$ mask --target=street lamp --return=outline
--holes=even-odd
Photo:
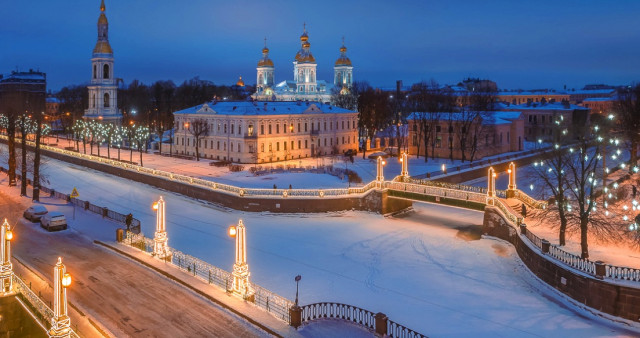
[[[183,126],[184,132],[183,144],[184,146],[184,155],[186,155],[186,133],[188,126],[189,128],[189,123],[187,122],[185,122]]]
[[[298,296],[299,286],[299,282],[301,279],[301,275],[297,275],[294,280],[295,280],[296,284],[296,290],[295,305],[297,308],[298,304]]]
[[[53,309],[54,315],[51,321],[52,323],[49,333],[49,337],[70,337],[71,328],[70,321],[70,317],[68,316],[66,288],[67,288],[71,285],[72,279],[70,274],[66,272],[66,266],[62,263],[62,259],[60,256],[54,268],[54,296]]]
[[[235,262],[232,273],[233,281],[231,291],[235,294],[241,296],[246,300],[253,301],[254,297],[254,292],[250,285],[249,278],[250,274],[247,262],[246,247],[246,229],[241,219],[236,226],[229,227],[228,232],[229,236],[235,239]]]

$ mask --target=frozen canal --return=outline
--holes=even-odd
[[[226,234],[227,227],[242,218],[247,227],[248,259],[252,281],[291,299],[295,296],[294,276],[301,273],[300,300],[302,304],[325,301],[340,302],[387,314],[393,320],[430,336],[543,336],[583,337],[632,335],[632,333],[567,304],[565,300],[533,277],[516,256],[512,247],[505,242],[489,239],[478,239],[482,213],[427,204],[415,204],[415,212],[393,219],[361,212],[296,215],[248,213],[222,209],[212,205],[120,178],[54,160],[48,160],[45,171],[52,188],[66,193],[76,186],[82,199],[125,213],[130,211],[142,221],[144,234],[152,237],[155,217],[150,205],[162,194],[167,202],[167,221],[169,245],[229,271],[233,263],[234,243]]]

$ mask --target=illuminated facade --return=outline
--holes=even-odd
[[[274,77],[274,63],[269,57],[269,50],[266,45],[266,40],[262,52],[263,56],[259,61],[257,67],[257,80],[256,91],[253,95],[254,99],[262,101],[301,101],[330,102],[333,88],[342,93],[348,92],[353,82],[353,67],[351,61],[346,55],[347,48],[343,44],[340,50],[340,56],[334,64],[334,79],[333,84],[317,79],[317,62],[310,49],[309,37],[305,28],[303,33],[300,37],[301,47],[297,53],[293,62],[294,67],[293,72],[294,77],[293,81],[287,80],[276,84]]]
[[[105,13],[106,8],[103,0],[100,7],[101,13],[99,17],[97,25],[98,29],[98,40],[93,50],[92,63],[92,74],[91,83],[88,87],[89,95],[89,106],[84,115],[84,120],[98,120],[111,123],[120,123],[122,118],[117,106],[117,82],[114,76],[114,62],[113,51],[109,43],[108,36],[108,22]]]
[[[341,154],[350,149],[358,149],[357,112],[321,103],[303,102],[279,102],[213,101],[205,104],[174,112],[175,126],[174,153],[195,156],[195,136],[189,131],[195,120],[206,120],[208,131],[207,135],[200,138],[198,150],[203,158],[243,163],[266,163],[333,154]]]

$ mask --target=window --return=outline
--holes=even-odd
[[[441,148],[442,146],[442,136],[437,136],[435,140],[435,147],[437,148]]]
[[[220,150],[220,141],[217,141],[217,150]]]
[[[436,127],[436,132],[441,132],[441,126],[439,125],[437,126]]]
[[[273,150],[272,143],[269,143],[269,152],[272,152]]]
[[[227,131],[227,125],[225,122],[224,128],[224,132],[226,135]]]
[[[96,79],[97,73],[97,67],[95,64],[93,67],[93,79]]]
[[[324,125],[324,129],[326,132],[327,128],[327,123],[325,120]]]
[[[283,124],[283,133],[287,133],[287,129],[286,124]]]
[[[294,141],[291,141],[291,145],[290,146],[291,150],[294,150]]]
[[[302,124],[298,123],[298,132],[301,132],[301,125]]]
[[[234,134],[235,126],[234,124],[231,124],[231,131],[230,129],[232,136]]]
[[[264,143],[261,143],[261,152],[265,152],[265,150]]]
[[[260,131],[261,135],[264,135],[265,131],[264,133],[264,125],[261,125],[261,133]]]
[[[284,143],[283,141],[283,145],[285,152],[287,149],[287,145],[286,140]]]
[[[305,126],[304,131],[307,132],[308,130],[308,125],[305,121],[304,128]]]
[[[343,120],[341,124],[342,126],[343,131],[345,128],[344,121]]]
[[[279,124],[277,124],[276,127],[276,134],[279,134],[280,132],[279,128]]]
[[[324,145],[326,148],[327,144],[327,140],[325,137],[324,141]]]
[[[226,142],[223,142],[223,151],[226,151],[227,150],[227,146]]]
[[[305,140],[305,149],[308,149],[308,140]]]
[[[230,146],[230,151],[233,152],[234,150],[233,144],[231,141]]]
[[[301,140],[298,140],[298,149],[301,149]]]
[[[241,151],[241,144],[238,144],[237,149],[238,153],[242,152]]]
[[[272,134],[272,125],[270,125],[272,124],[268,125],[268,134]]]
[[[103,67],[103,79],[108,79],[110,78],[109,69],[109,65],[107,64],[106,63]]]
[[[96,96],[94,93],[92,96],[92,107],[95,108],[96,106]]]
[[[106,107],[110,107],[110,100],[109,93],[105,93],[104,96],[104,106],[102,107],[108,108]]]
[[[280,145],[279,147],[280,143],[278,141],[276,144],[276,151],[280,151]]]
[[[242,127],[240,124],[238,127],[238,135],[242,135]]]

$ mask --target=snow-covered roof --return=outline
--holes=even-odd
[[[615,99],[611,97],[597,97],[595,98],[587,98],[582,101],[585,102],[591,102],[608,101],[612,101]]]
[[[488,125],[510,124],[514,120],[521,118],[522,112],[516,111],[490,111],[486,112],[481,112],[480,115],[483,124]],[[440,121],[458,121],[469,120],[473,115],[473,113],[467,112],[441,112],[439,117]],[[412,112],[407,118],[407,120],[413,120],[420,119],[423,114],[430,114],[423,112]]]
[[[531,103],[524,103],[519,105],[499,103],[498,105],[501,109],[516,110],[520,110],[522,111],[529,110],[585,110],[589,108],[571,104],[566,104],[561,102],[549,103],[545,103],[533,102]]]
[[[295,102],[285,101],[258,101],[254,102],[248,101],[212,101],[201,105],[174,112],[174,114],[205,114],[228,115],[240,116],[245,115],[287,115],[308,114],[331,113],[356,113],[353,111],[330,105],[317,102],[303,102],[299,101]]]

